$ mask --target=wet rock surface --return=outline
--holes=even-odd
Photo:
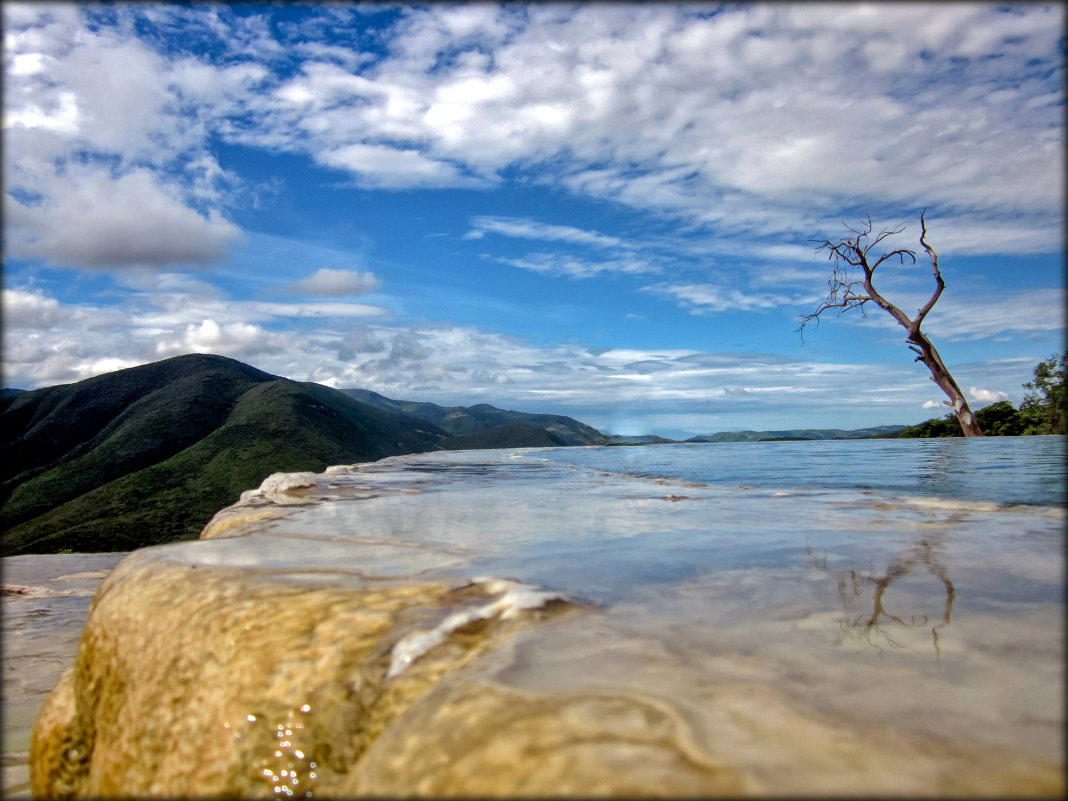
[[[39,796],[239,796],[558,795],[674,796],[838,794],[873,795],[1061,795],[1063,783],[1059,571],[1044,558],[1064,519],[1043,510],[972,509],[871,495],[729,489],[578,469],[549,461],[550,450],[403,457],[312,475],[273,477],[212,520],[199,541],[141,549],[115,567],[94,599],[76,657],[40,710],[32,743],[32,789]],[[990,549],[1016,532],[1003,554]]]
[[[394,645],[413,627],[433,629],[436,618],[481,605],[499,594],[479,583],[456,589],[432,582],[380,588],[324,588],[244,575],[238,571],[132,558],[121,564],[97,598],[75,670],[68,672],[43,708],[34,741],[34,792],[41,795],[252,795],[273,793],[275,785],[300,794],[344,794],[342,785],[371,742],[428,687],[457,670],[509,632],[567,611],[563,603],[533,610],[523,617],[479,616],[412,661],[408,669],[387,680]]]

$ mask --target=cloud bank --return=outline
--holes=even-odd
[[[101,372],[189,352],[211,352],[245,360],[268,372],[336,387],[363,387],[397,398],[467,405],[483,402],[514,409],[570,414],[605,431],[705,433],[750,425],[757,414],[772,428],[795,427],[798,419],[810,421],[809,427],[860,427],[871,409],[914,408],[911,418],[881,422],[915,423],[927,409],[944,409],[924,370],[903,358],[887,363],[824,363],[815,358],[746,351],[707,352],[693,349],[593,348],[578,344],[538,345],[469,326],[429,323],[399,327],[380,322],[380,308],[338,303],[271,303],[227,300],[210,286],[176,274],[162,274],[163,281],[137,291],[120,307],[68,305],[32,289],[4,289],[3,314],[10,331],[3,366],[10,385],[29,387],[75,381]],[[955,366],[955,374],[978,407],[1002,398],[1018,402],[1037,356]],[[626,409],[630,425],[647,424],[648,429],[622,431],[614,409]],[[123,342],[115,342],[114,331],[124,330]]]
[[[938,207],[930,222],[947,252],[1043,252],[1060,247],[1063,195],[1062,6],[961,4],[818,5],[805,3],[720,7],[677,5],[433,5],[421,8],[337,7],[285,12],[232,6],[5,4],[5,140],[9,154],[5,207],[11,245],[19,255],[79,266],[204,264],[222,260],[240,235],[230,217],[240,181],[221,167],[210,150],[212,137],[274,153],[301,153],[369,188],[497,187],[511,176],[673,218],[730,237],[785,242],[837,226],[843,212]],[[601,245],[619,245],[616,237],[523,220],[475,219],[470,236],[493,234]],[[141,21],[152,23],[154,35],[136,34]]]

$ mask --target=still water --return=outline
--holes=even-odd
[[[554,458],[567,463],[605,470],[651,476],[660,475],[727,486],[792,487],[868,490],[960,500],[980,500],[1011,504],[1066,505],[1065,463],[1067,438],[1060,436],[1033,437],[935,438],[924,439],[692,444],[645,447],[623,447],[559,451]]]

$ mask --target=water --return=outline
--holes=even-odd
[[[1003,437],[690,444],[567,450],[554,453],[553,460],[607,471],[673,478],[729,486],[856,489],[959,500],[978,500],[1002,503],[1066,506],[1065,460],[1067,443],[1064,436],[1035,437]]]
[[[144,549],[136,558],[242,569],[271,581],[363,586],[435,580],[461,585],[479,576],[506,579],[583,602],[587,613],[525,632],[511,645],[481,658],[470,679],[552,705],[560,699],[637,699],[668,714],[690,753],[739,768],[762,793],[928,794],[1017,791],[1009,765],[1032,765],[1063,791],[1064,703],[1064,437],[1025,438],[751,443],[449,452],[399,457],[327,472],[310,485],[276,497],[270,516],[228,531],[226,537]],[[615,723],[588,710],[575,726],[611,729]]]
[[[860,722],[955,743],[982,742],[1059,760],[1063,751],[1064,437],[1019,438],[753,443],[533,450],[429,455],[405,467],[405,474],[442,482],[423,487],[424,505],[382,498],[358,510],[361,532],[384,538],[465,549],[471,572],[508,577],[572,593],[597,603],[603,612],[581,623],[544,632],[497,678],[512,687],[562,693],[617,690],[655,695],[681,707],[753,680],[844,724]],[[350,515],[343,504],[310,509],[291,529],[344,528]]]
[[[66,554],[13,556],[0,559],[0,570],[4,583],[0,607],[0,640],[4,669],[0,699],[3,709],[2,749],[4,756],[1,784],[3,795],[29,797],[29,752],[32,727],[41,702],[73,660],[93,594],[109,570],[127,554]]]

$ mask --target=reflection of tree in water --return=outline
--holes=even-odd
[[[910,616],[907,620],[886,610],[885,594],[894,582],[921,566],[943,583],[946,595],[942,618],[934,622],[931,629],[936,658],[940,664],[939,630],[950,623],[955,590],[946,568],[940,561],[940,544],[936,538],[922,540],[902,554],[895,555],[884,574],[851,570],[834,570],[828,567],[826,557],[818,559],[810,548],[806,549],[811,565],[833,576],[837,580],[839,596],[845,616],[840,625],[843,635],[864,641],[882,651],[881,640],[896,648],[904,647],[891,636],[894,625],[910,628],[926,626],[932,622],[928,615]],[[871,611],[860,609],[868,586],[874,587]]]

